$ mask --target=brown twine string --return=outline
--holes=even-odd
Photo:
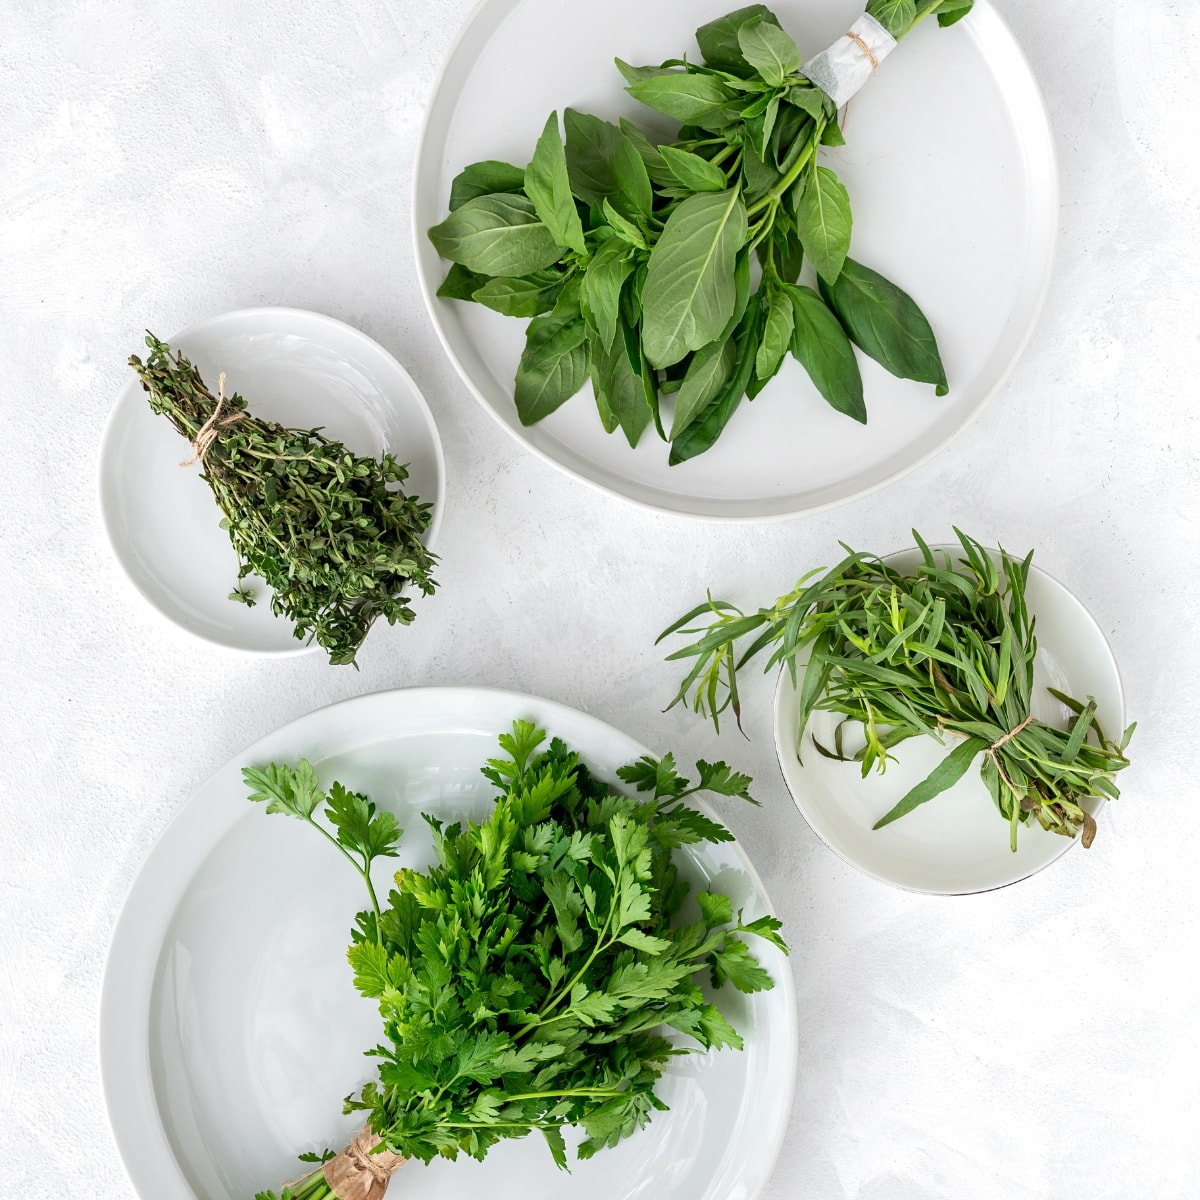
[[[1036,719],[1031,713],[1024,721],[1004,735],[992,744],[989,750],[994,751],[1002,746],[1017,735]]]
[[[878,60],[864,40],[858,35],[851,31],[847,31],[845,36],[854,42],[861,50],[871,63],[872,71],[877,71],[879,64]]]
[[[221,411],[225,403],[225,382],[226,376],[223,371],[219,376],[219,393],[217,403],[211,415],[198,431],[193,443],[195,453],[191,459],[180,463],[181,467],[188,467],[203,459],[208,450],[217,438],[220,429],[231,425],[243,419],[246,414],[242,411],[236,410],[221,420]]]
[[[382,1200],[390,1177],[405,1160],[403,1156],[387,1151],[372,1153],[382,1140],[368,1127],[363,1128],[348,1147],[321,1168],[327,1183],[339,1200]]]

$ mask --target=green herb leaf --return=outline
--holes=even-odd
[[[524,174],[525,192],[533,203],[538,216],[559,245],[573,250],[582,256],[587,253],[582,224],[575,206],[567,171],[563,144],[560,136],[557,112],[551,112],[537,143],[534,155]]]
[[[735,360],[735,348],[733,340],[727,339],[710,343],[694,353],[677,395],[670,435],[672,440],[678,437],[712,401],[727,384],[733,371]]]
[[[937,395],[946,395],[948,386],[934,335],[926,318],[908,294],[876,272],[847,257],[841,273],[832,284],[821,279],[821,294],[836,314],[852,340],[871,357],[896,376],[935,385]]]
[[[710,67],[744,77],[754,75],[754,69],[748,62],[742,50],[739,33],[745,25],[757,22],[779,25],[777,17],[764,5],[756,4],[733,11],[696,29],[695,36],[705,62]]]
[[[444,221],[429,231],[429,237],[441,255],[476,272],[491,276],[524,276],[550,266],[559,260],[563,251],[548,228],[539,220],[533,203],[523,195],[496,195],[480,196],[465,202]]]
[[[792,302],[794,325],[790,346],[793,355],[804,367],[817,390],[834,409],[861,422],[867,421],[860,370],[851,344],[841,325],[816,292],[807,287],[789,286],[787,290]]]
[[[519,418],[524,425],[532,424],[553,412],[581,389],[588,376],[588,357],[585,344],[586,326],[581,318],[565,320],[552,316],[532,320],[527,333],[526,346],[517,368],[514,398]]]
[[[800,70],[801,56],[793,40],[776,23],[760,20],[745,23],[737,30],[738,43],[743,57],[771,87],[781,87]]]
[[[626,89],[635,99],[653,109],[683,123],[699,123],[722,111],[734,95],[714,76],[680,72],[657,75],[637,81]]]
[[[875,18],[893,37],[898,39],[904,35],[915,20],[917,15],[915,0],[870,0],[866,10],[867,14]]]
[[[452,182],[449,211],[455,211],[468,201],[482,196],[499,193],[520,193],[524,187],[524,170],[509,163],[497,160],[487,160],[472,164],[459,173]]]
[[[976,757],[987,748],[988,743],[983,739],[969,738],[955,747],[926,778],[907,792],[896,805],[875,823],[872,828],[877,830],[889,824],[948,789],[963,777]]]
[[[805,253],[824,282],[832,284],[842,272],[850,242],[852,219],[848,194],[834,173],[826,167],[815,167],[796,205],[797,232]]]
[[[728,185],[725,175],[717,166],[696,154],[665,145],[659,149],[660,155],[673,176],[692,192],[724,191]]]
[[[734,266],[737,253],[746,239],[746,209],[736,188],[726,192],[698,194],[683,200],[670,216],[650,256],[642,300],[646,311],[642,335],[649,362],[659,370],[681,360],[686,353],[717,339],[733,311],[735,296]]]

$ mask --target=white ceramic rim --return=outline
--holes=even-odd
[[[1046,247],[1041,279],[1024,328],[1016,342],[1010,360],[977,402],[945,436],[892,474],[835,499],[796,508],[756,513],[701,512],[688,507],[685,496],[677,504],[661,503],[617,489],[569,465],[531,441],[522,428],[508,422],[483,395],[456,354],[437,314],[436,286],[424,268],[427,247],[420,192],[422,180],[437,170],[430,132],[451,65],[476,25],[496,6],[512,7],[521,0],[480,0],[458,34],[440,68],[420,128],[410,201],[414,252],[420,289],[438,340],[466,388],[488,415],[522,446],[563,474],[647,511],[721,524],[757,525],[828,511],[872,495],[917,470],[936,456],[977,419],[990,400],[1005,383],[1024,352],[1040,319],[1050,288],[1057,246],[1060,193],[1058,161],[1044,98],[1028,60],[1006,21],[987,0],[976,0],[968,20],[991,25],[990,37],[1003,43],[1009,70],[1019,74],[1029,106],[1022,110],[1022,147],[1027,161],[1040,161],[1049,194],[1038,233]]]
[[[254,742],[215,771],[195,789],[156,840],[135,877],[114,925],[101,984],[97,1037],[101,1085],[114,1140],[133,1189],[147,1200],[184,1200],[195,1196],[171,1148],[155,1098],[148,1039],[154,976],[163,939],[194,873],[228,830],[228,817],[197,801],[218,778],[241,765],[291,751],[283,749],[301,737],[317,742],[325,713],[377,706],[417,707],[432,701],[464,707],[474,701],[491,702],[546,723],[584,723],[602,736],[626,743],[630,762],[650,751],[630,736],[590,715],[560,703],[504,689],[480,687],[424,687],[385,690],[343,700],[296,718]],[[791,1016],[787,1104],[781,1104],[770,1144],[770,1160],[758,1187],[744,1199],[753,1200],[764,1189],[784,1143],[794,1097],[799,1051],[795,987],[791,969],[783,969],[774,981]],[[769,912],[774,910],[762,879],[736,839],[730,845]],[[309,747],[309,758],[321,758],[336,751],[331,747]],[[698,796],[689,801],[714,819],[720,819]],[[341,753],[353,748],[353,738],[336,741]]]
[[[936,896],[958,896],[981,895],[1007,888],[1041,873],[1074,847],[1080,839],[1063,837],[1055,854],[1039,866],[1003,883],[977,888],[938,890],[924,889],[894,880],[863,865],[825,837],[811,820],[804,804],[789,780],[784,763],[796,753],[790,742],[794,740],[794,733],[785,743],[780,715],[783,695],[793,690],[788,669],[784,665],[778,674],[773,704],[772,727],[778,765],[789,795],[811,830],[827,848],[845,862],[873,880],[912,894]],[[1110,643],[1096,619],[1075,593],[1053,575],[1038,566],[1031,564],[1031,573],[1036,572],[1044,584],[1053,588],[1085,618],[1106,652],[1116,685],[1119,710],[1118,728],[1124,728],[1126,719],[1125,689],[1117,660]],[[881,557],[883,562],[920,551],[914,546]],[[930,544],[931,551],[960,551],[962,547],[952,543]],[[1103,798],[1097,798],[1094,816],[1098,817],[1107,805]],[[985,546],[988,553],[998,559],[999,551]]]
[[[424,395],[406,369],[387,349],[359,329],[333,317],[313,311],[285,306],[260,306],[227,311],[194,323],[166,340],[167,344],[207,331],[212,325],[229,320],[275,318],[310,322],[317,328],[325,326],[338,329],[341,335],[349,335],[383,357],[410,389],[416,402],[415,408],[426,424],[434,451],[436,474],[436,485],[430,524],[423,541],[427,549],[434,551],[442,521],[446,488],[446,468],[444,450],[435,420]],[[174,615],[160,607],[138,582],[126,564],[125,555],[118,542],[105,494],[106,471],[123,404],[122,400],[131,385],[126,384],[109,412],[101,438],[97,467],[96,486],[102,526],[112,554],[133,591],[158,615],[197,640],[231,654],[254,658],[288,658],[312,653],[321,649],[315,641],[279,648],[257,648],[230,644],[176,619]]]

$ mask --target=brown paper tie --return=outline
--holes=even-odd
[[[349,1146],[334,1158],[325,1163],[322,1170],[327,1183],[339,1200],[380,1200],[385,1194],[390,1176],[405,1160],[403,1156],[386,1151],[372,1153],[382,1140],[368,1127],[364,1127]]]
[[[879,64],[878,60],[864,40],[858,35],[851,31],[847,31],[845,36],[854,42],[861,50],[871,63],[872,71],[877,71]]]
[[[187,467],[203,461],[205,454],[216,439],[221,428],[227,427],[243,419],[246,415],[243,411],[237,410],[222,418],[221,413],[226,401],[225,394],[225,373],[219,374],[219,393],[217,402],[211,415],[198,431],[193,443],[195,453],[191,459],[181,462],[180,466]]]
[[[1017,726],[991,744],[985,752],[992,760],[1000,777],[1018,801],[1025,801],[1025,795],[1012,781],[1004,770],[996,751],[1034,721],[1035,717],[1031,714]]]

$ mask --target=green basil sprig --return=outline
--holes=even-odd
[[[753,399],[779,371],[789,353],[801,363],[827,404],[860,423],[868,419],[854,345],[899,377],[932,384],[939,396],[949,390],[934,332],[910,295],[849,255],[853,222],[849,196],[833,170],[817,161],[820,147],[843,144],[833,103],[801,73],[802,54],[770,9],[756,3],[708,23],[695,32],[702,60],[674,59],[649,67],[616,61],[632,97],[681,124],[673,143],[659,145],[630,121],[615,124],[572,109],[550,114],[526,168],[492,160],[471,164],[453,180],[448,217],[428,232],[439,252],[453,263],[437,295],[482,304],[506,315],[531,318],[513,397],[524,425],[543,420],[591,381],[601,423],[636,445],[651,423],[671,445],[670,463],[681,463],[711,447],[744,398]],[[966,16],[974,0],[871,0],[867,10],[899,39],[932,14],[945,27]],[[663,398],[675,397],[665,421]]]

